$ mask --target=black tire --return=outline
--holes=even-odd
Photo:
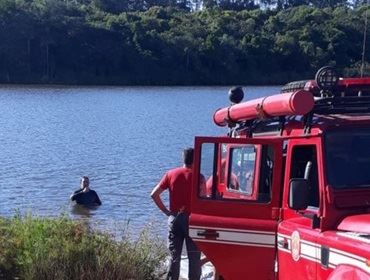
[[[281,90],[281,93],[285,93],[299,90],[304,89],[305,86],[308,81],[309,80],[300,80],[302,81],[297,81],[291,82],[283,86]]]

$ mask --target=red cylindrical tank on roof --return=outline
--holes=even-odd
[[[230,122],[235,122],[251,120],[253,119],[292,115],[303,115],[311,111],[314,105],[314,98],[311,92],[303,90],[297,90],[299,91],[274,95],[248,101],[217,110],[214,114],[213,118],[215,123],[220,126],[226,126]]]

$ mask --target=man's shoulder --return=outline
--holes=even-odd
[[[168,171],[167,173],[170,175],[182,173],[187,173],[192,171],[191,169],[183,167],[176,167],[178,168],[174,168]]]
[[[92,189],[90,189],[89,192],[90,194],[97,195],[96,191]]]
[[[99,194],[95,191],[93,190],[89,190],[92,191],[90,192],[96,195],[97,195]]]

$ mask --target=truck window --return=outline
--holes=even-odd
[[[273,162],[273,148],[269,146],[254,145],[248,144],[243,145],[221,144],[210,144],[206,143],[202,145],[202,151],[200,167],[200,174],[199,178],[204,178],[205,183],[199,182],[199,196],[203,198],[245,200],[263,202],[269,202],[271,197],[271,189]],[[261,162],[256,162],[258,157]],[[255,174],[259,174],[258,179]],[[260,153],[259,157],[256,155]]]
[[[261,163],[260,172],[260,177],[261,179],[259,183],[258,194],[258,201],[261,202],[268,202],[271,200],[272,182],[273,171],[274,161],[273,163],[274,155],[274,149],[270,146],[263,146],[262,149]]]
[[[234,190],[243,193],[247,195],[251,195],[252,193],[256,156],[256,150],[254,146],[244,146],[240,147],[230,148],[230,158],[231,164],[229,167],[227,182],[227,187],[229,191]]]
[[[292,156],[290,174],[290,179],[295,178],[306,178],[309,182],[309,189],[310,187],[309,196],[309,206],[317,208],[319,205],[319,189],[318,172],[316,150],[316,145],[303,145],[301,146],[294,146],[292,152]],[[310,168],[307,167],[310,166]]]
[[[326,174],[328,183],[334,188],[340,189],[351,188],[370,188],[370,151],[369,147],[370,143],[370,131],[363,129],[355,129],[357,130],[348,129],[328,132],[325,136]]]
[[[207,198],[206,197],[210,198],[212,195],[212,183],[213,179],[214,165],[216,161],[214,160],[215,154],[216,145],[212,143],[206,143],[202,145],[201,154],[200,174],[199,179],[200,177],[199,184],[199,196],[203,197]]]

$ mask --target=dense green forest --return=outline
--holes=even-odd
[[[294,0],[264,0],[258,1],[230,0],[65,0],[0,0],[0,83],[45,83],[90,84],[153,85],[213,85],[236,84],[273,84],[311,77],[320,66],[332,65],[345,75],[358,74],[362,57],[367,5],[365,1],[326,0],[322,1]],[[370,45],[365,54],[365,61],[369,61]]]

